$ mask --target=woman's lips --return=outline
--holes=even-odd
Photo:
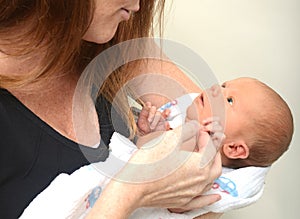
[[[124,10],[128,13],[130,13],[130,11],[128,9],[124,8],[121,9]]]
[[[123,8],[121,9],[122,17],[123,19],[127,21],[129,20],[131,15],[131,11],[125,8]]]

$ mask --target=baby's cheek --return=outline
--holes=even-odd
[[[200,116],[199,118],[200,113],[198,107],[197,109],[197,105],[193,102],[194,103],[190,105],[187,109],[187,116],[186,116],[187,118],[185,119],[190,120],[195,120],[200,121]]]

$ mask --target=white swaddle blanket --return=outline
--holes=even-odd
[[[133,143],[118,133],[114,133],[112,137],[110,145],[111,149],[111,153],[109,157],[105,162],[101,162],[82,167],[71,175],[65,174],[61,174],[41,193],[37,196],[25,210],[20,219],[45,218],[54,218],[58,219],[69,218],[84,218],[95,202],[110,179],[109,175],[118,172],[122,165],[115,165],[117,160],[128,161],[136,149]],[[181,214],[170,213],[167,209],[151,208],[145,208],[137,209],[130,218],[132,219],[145,218],[153,219],[172,218],[176,218],[180,219],[191,218],[201,215],[208,212],[224,212],[249,205],[257,201],[261,196],[263,192],[265,176],[270,168],[250,167],[246,167],[235,170],[224,168],[221,176],[216,180],[212,189],[208,192],[209,194],[216,193],[221,195],[222,199],[214,204],[201,209],[196,210]],[[104,170],[108,165],[115,168],[108,174],[104,174],[101,170]]]
[[[114,175],[123,167],[137,149],[131,141],[117,133],[113,133],[110,144],[111,153],[106,161],[84,166],[70,175],[66,174],[61,174],[41,193],[37,196],[25,210],[20,219],[43,218],[54,218],[58,219],[69,218],[83,218],[93,206],[95,202],[110,179]],[[234,170],[223,167],[222,174],[215,182],[211,190],[206,194],[220,194],[223,199],[207,207],[182,214],[171,213],[167,209],[153,208],[142,208],[138,209],[131,215],[130,219],[162,219],[169,218],[179,219],[192,218],[210,212],[222,213],[230,210],[247,206],[257,201],[263,193],[265,178],[269,168],[251,167],[247,167]],[[178,108],[172,108],[170,118],[170,124],[173,128],[184,122],[186,108],[190,105],[192,101],[198,94],[189,94],[163,106],[160,110],[162,110],[166,107],[175,106]]]

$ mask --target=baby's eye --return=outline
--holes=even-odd
[[[233,98],[232,97],[228,97],[227,100],[227,102],[231,105],[233,105]]]

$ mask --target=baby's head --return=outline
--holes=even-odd
[[[225,102],[225,131],[226,138],[221,149],[222,159],[223,166],[234,168],[238,168],[248,166],[269,166],[275,161],[287,150],[291,140],[293,132],[293,120],[291,112],[287,104],[275,91],[265,84],[255,79],[249,78],[240,78],[224,83],[221,87]],[[207,91],[202,93],[194,102],[195,107],[189,107],[187,115],[191,119],[195,119],[195,108],[197,111],[199,121],[211,116],[211,107],[209,103],[211,96],[206,94],[212,90],[208,89]]]

